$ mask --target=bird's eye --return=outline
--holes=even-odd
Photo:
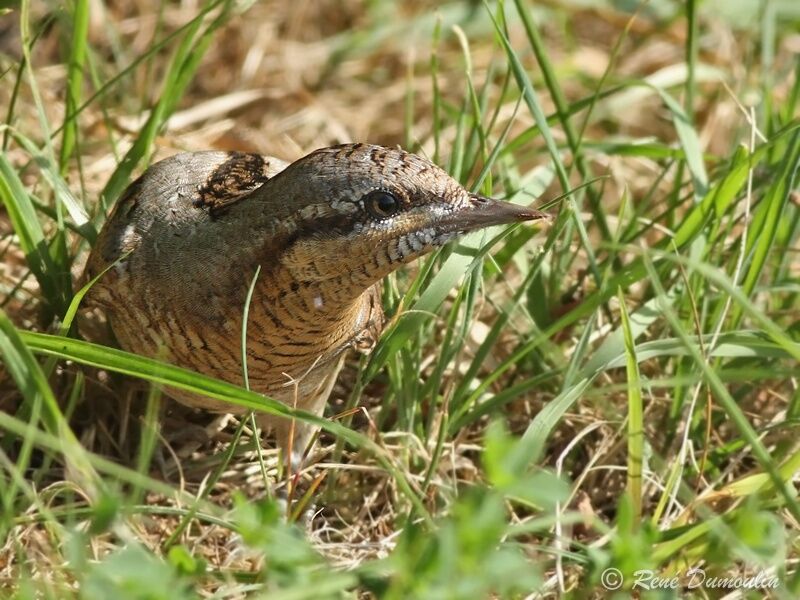
[[[398,212],[400,208],[400,203],[394,195],[388,192],[381,190],[377,190],[367,194],[364,198],[364,205],[367,211],[374,217],[379,219],[389,217]]]

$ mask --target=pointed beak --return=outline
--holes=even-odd
[[[550,221],[550,215],[538,210],[504,201],[500,201],[488,198],[475,194],[469,194],[470,204],[466,207],[458,210],[444,218],[440,224],[454,231],[461,231],[465,232],[486,227],[510,224],[520,222],[545,219]]]

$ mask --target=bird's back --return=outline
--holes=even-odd
[[[225,212],[240,199],[285,168],[286,163],[278,159],[251,154],[223,152],[195,152],[178,154],[154,164],[141,177],[131,184],[116,204],[93,249],[87,264],[87,276],[93,277],[115,263],[115,267],[99,283],[92,297],[101,301],[103,291],[118,283],[119,277],[131,277],[130,285],[170,286],[175,284],[175,277],[195,281],[200,285],[208,285],[210,277],[227,273],[231,269],[216,269],[217,262],[222,266],[235,247],[246,247],[246,243],[237,232],[237,224],[224,219]]]

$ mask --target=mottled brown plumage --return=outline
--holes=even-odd
[[[431,162],[400,150],[360,143],[321,149],[289,165],[277,159],[242,153],[203,152],[179,154],[155,164],[125,191],[102,230],[86,266],[89,278],[118,261],[91,289],[89,300],[104,309],[123,349],[165,360],[233,383],[242,384],[241,347],[242,317],[248,288],[260,264],[261,270],[249,310],[247,352],[250,387],[285,403],[321,414],[347,350],[371,351],[381,331],[380,281],[385,275],[464,232],[486,226],[542,218],[540,211],[474,196]],[[236,411],[236,406],[170,389],[169,394],[185,404],[219,412]],[[264,416],[261,423],[276,428],[279,442],[287,449],[289,421]],[[313,431],[298,424],[293,449],[303,449]]]

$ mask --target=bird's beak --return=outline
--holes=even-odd
[[[488,198],[475,194],[469,194],[469,205],[456,211],[444,218],[441,224],[454,230],[466,232],[486,227],[509,224],[533,220],[550,219],[550,215],[538,210],[504,201],[500,201]]]

